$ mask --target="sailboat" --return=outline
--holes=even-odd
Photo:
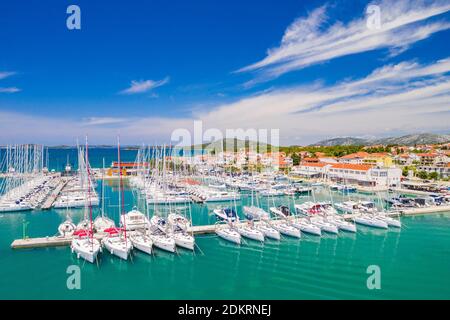
[[[263,233],[265,237],[270,238],[276,240],[280,240],[281,238],[280,232],[272,227],[269,223],[265,222],[260,222],[254,227],[258,230]]]
[[[71,216],[67,216],[67,218],[64,222],[59,225],[58,230],[59,234],[64,237],[72,236],[76,229],[76,225],[73,223],[71,218],[69,217]]]
[[[155,225],[151,225],[151,226],[148,233],[148,237],[153,241],[153,245],[158,248],[166,251],[174,253],[176,250],[176,245],[175,240],[166,233],[162,231]]]
[[[90,220],[88,232],[84,229],[78,230],[73,233],[76,237],[72,239],[71,246],[71,251],[77,254],[77,258],[82,258],[88,262],[93,263],[97,258],[98,254],[101,250],[101,247],[99,241],[93,237],[92,209],[90,202],[89,203],[89,222]],[[88,190],[90,190],[90,171],[88,163],[88,142],[86,136],[86,149],[85,154],[87,167],[86,168],[88,179]]]
[[[105,183],[104,179],[105,165],[105,161],[103,157],[103,161],[102,182],[102,202],[101,215],[97,216],[95,220],[94,221],[94,226],[97,232],[102,232],[106,229],[114,228],[115,227],[115,223],[112,219],[108,218],[105,214],[105,200],[104,193],[105,195],[104,189]]]
[[[129,238],[134,248],[135,248],[143,252],[148,254],[152,254],[153,249],[153,242],[151,238],[143,232],[137,231],[133,231],[129,236]]]
[[[254,227],[253,221],[251,220],[250,219],[246,225],[240,225],[236,227],[237,232],[242,236],[249,239],[258,241],[263,242],[264,242],[264,236],[263,232]]]
[[[190,221],[185,217],[182,215],[178,213],[170,213],[168,216],[168,220],[171,225],[183,230],[183,231],[187,231],[187,230],[191,225]]]
[[[127,235],[127,228],[124,223],[121,228],[110,228],[103,231],[108,234],[102,241],[102,245],[112,254],[124,260],[127,260],[131,253],[133,247],[131,242]],[[120,142],[118,136],[118,155],[119,177],[119,209],[122,216],[124,213],[123,192],[122,173],[121,169],[120,150]]]
[[[270,208],[269,202],[269,198],[267,198],[267,205],[269,208],[270,213],[281,219],[281,221],[276,221],[271,223],[271,227],[276,230],[281,234],[291,237],[300,238],[301,236],[300,230],[294,227],[288,220],[292,213],[289,207],[285,205],[281,205],[277,207],[275,205],[275,199],[276,198],[272,197],[273,206]]]
[[[67,206],[67,213],[66,220],[59,225],[58,227],[58,231],[60,235],[60,236],[65,237],[72,236],[76,229],[76,226],[71,219],[69,211]]]
[[[241,235],[230,225],[222,225],[218,224],[216,227],[215,232],[219,237],[225,240],[232,242],[236,244],[241,244]]]
[[[251,191],[251,205],[249,206],[243,206],[243,211],[246,216],[248,219],[252,219],[256,221],[261,220],[267,220],[270,218],[270,214],[261,208],[257,205],[255,207],[254,202],[255,192],[253,188]],[[256,196],[256,202],[258,205],[258,199]]]

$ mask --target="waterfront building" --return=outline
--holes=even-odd
[[[321,162],[317,163],[307,163],[303,162],[292,170],[292,174],[307,178],[323,178],[334,182],[364,186],[385,187],[396,186],[400,185],[402,172],[401,168],[391,167],[388,168],[375,166],[368,164],[334,163],[325,163]]]

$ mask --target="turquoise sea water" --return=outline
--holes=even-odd
[[[450,213],[402,218],[403,229],[378,230],[359,226],[357,234],[341,233],[337,236],[326,235],[320,238],[303,235],[301,240],[285,238],[280,242],[268,241],[264,244],[248,241],[239,247],[211,235],[197,236],[196,241],[200,248],[195,254],[181,249],[178,255],[157,251],[155,258],[137,252],[132,261],[122,261],[104,252],[99,266],[85,263],[72,255],[68,247],[12,251],[9,247],[13,239],[22,238],[24,222],[27,221],[26,235],[32,237],[56,234],[59,223],[65,220],[66,210],[51,210],[14,214],[0,214],[0,299],[20,298],[33,299],[91,299],[95,298],[106,299],[350,299],[450,299]],[[194,224],[214,223],[215,219],[210,213],[215,206],[192,204],[192,215]],[[117,189],[113,182],[107,182],[105,203],[110,216],[118,221]],[[365,271],[369,265],[379,265],[381,272],[381,290],[369,290],[366,285],[368,275]],[[69,265],[79,265],[81,270],[81,290],[68,290],[66,283],[68,276],[66,272]],[[125,193],[126,210],[141,203],[138,196],[128,189]],[[71,210],[75,223],[83,216],[83,210]],[[318,200],[329,199],[329,192],[322,191],[317,193]],[[292,198],[285,197],[277,199],[277,204],[289,202],[292,206]],[[251,198],[246,194],[238,205],[249,203]],[[339,201],[343,196],[333,192],[334,201]],[[297,197],[297,203],[310,200],[306,197]],[[367,199],[368,195],[351,195]],[[267,208],[267,202],[262,201],[262,206]]]

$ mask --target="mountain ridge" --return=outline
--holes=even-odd
[[[366,138],[346,137],[338,137],[329,139],[325,139],[318,142],[310,145],[311,146],[327,146],[350,145],[365,145],[369,146],[374,145],[404,145],[411,146],[423,144],[438,144],[443,143],[450,142],[450,134],[440,134],[422,133],[420,134],[410,134],[397,137],[377,138],[372,138],[364,139]]]

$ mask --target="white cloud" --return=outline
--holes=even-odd
[[[128,119],[124,118],[104,117],[91,117],[87,118],[84,118],[81,124],[85,126],[96,126],[109,125],[113,125],[121,123],[128,121]]]
[[[43,140],[69,143],[77,137],[87,134],[99,143],[113,143],[116,135],[120,132],[124,143],[140,143],[169,142],[173,130],[183,128],[192,132],[193,120],[202,120],[204,129],[217,128],[223,132],[227,129],[280,129],[281,144],[312,143],[324,137],[372,135],[421,132],[449,131],[450,115],[450,59],[445,59],[429,64],[423,64],[413,61],[408,61],[384,66],[373,71],[364,78],[344,81],[331,86],[320,85],[300,86],[268,91],[230,103],[218,105],[209,111],[198,111],[191,117],[174,118],[160,117],[107,118],[96,117],[88,118],[81,121],[59,118],[37,117],[23,114],[0,112],[0,126],[3,132],[0,143],[22,140],[29,141],[30,137],[37,137]]]
[[[0,87],[0,93],[14,93],[19,92],[22,90],[16,87]]]
[[[4,79],[11,76],[16,74],[16,72],[8,72],[4,71],[6,72],[0,72],[0,80],[3,79]]]
[[[267,55],[263,60],[242,68],[237,72],[259,71],[259,77],[248,84],[274,78],[288,72],[347,55],[365,52],[377,49],[389,49],[391,55],[397,54],[408,49],[411,44],[427,38],[437,32],[450,28],[450,23],[443,21],[430,21],[429,18],[442,14],[450,10],[450,3],[446,1],[437,1],[401,0],[397,1],[385,0],[380,3],[381,13],[381,29],[368,29],[363,11],[359,17],[345,24],[337,22],[326,28],[327,18],[327,7],[323,6],[316,9],[307,16],[296,19],[286,30],[279,46],[268,50]]]
[[[156,81],[152,80],[140,80],[142,81],[133,80],[130,85],[130,87],[120,92],[120,93],[125,94],[135,94],[147,92],[153,89],[164,85],[168,83],[169,81],[169,77],[164,78],[164,79]]]

